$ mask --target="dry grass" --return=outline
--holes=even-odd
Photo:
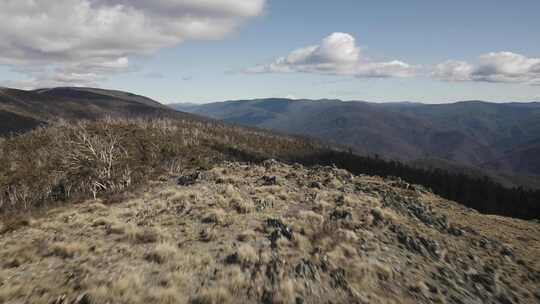
[[[255,231],[251,230],[245,230],[238,235],[237,240],[241,242],[245,242],[252,241],[256,238],[256,234]]]
[[[210,209],[203,217],[202,221],[205,223],[212,223],[220,225],[225,223],[227,219],[227,212],[224,210],[220,208],[221,209]]]
[[[138,243],[154,243],[164,239],[163,233],[158,228],[148,227],[138,227],[132,224],[129,224],[124,227],[124,232],[128,239],[133,242]]]
[[[77,255],[81,255],[85,250],[85,245],[77,242],[69,242],[71,243],[63,242],[57,242],[48,246],[48,250],[47,254],[50,255],[55,256],[66,259],[68,258],[72,258]]]
[[[212,288],[206,289],[202,291],[190,301],[193,304],[223,304],[234,303],[234,300],[229,291],[222,287]]]
[[[431,205],[434,212],[443,212],[437,198],[430,194],[413,194],[389,187],[382,179],[375,177],[354,177],[354,183],[342,182],[342,189],[322,186],[320,190],[307,187],[302,175],[321,181],[332,175],[347,175],[332,168],[296,168],[278,163],[265,166],[224,163],[211,170],[223,175],[217,179],[204,169],[195,184],[178,186],[174,179],[157,183],[135,197],[107,206],[99,200],[65,206],[50,210],[27,225],[21,225],[4,233],[0,240],[0,303],[56,303],[60,297],[66,303],[73,303],[82,295],[87,303],[409,303],[426,303],[499,301],[502,293],[525,304],[531,302],[539,284],[530,277],[538,271],[540,226],[528,222],[482,216],[460,209],[447,215],[450,222],[460,221],[466,234],[458,237],[425,224],[409,213],[382,206],[383,200],[393,196],[424,206]],[[251,202],[273,201],[248,213],[238,211],[230,202],[239,198]],[[506,243],[514,250],[514,256],[501,256],[499,247],[480,247],[482,237],[491,240],[487,246]],[[488,293],[483,285],[490,282],[486,266],[496,265],[493,293]],[[278,175],[280,186],[260,186],[261,176]],[[478,234],[471,233],[473,222],[482,222],[486,229]],[[437,258],[427,250],[430,243],[444,253],[442,258]],[[365,194],[359,186],[368,185],[380,192]],[[504,241],[491,232],[504,229]],[[414,246],[401,240],[400,233],[405,235]],[[444,206],[460,207],[452,202],[444,201]],[[235,184],[227,184],[225,173]],[[477,282],[472,281],[471,274],[481,279]]]
[[[295,284],[293,280],[287,280],[285,281],[280,283],[280,284],[276,291],[273,293],[271,302],[274,304],[292,304],[296,303],[296,297]]]
[[[4,218],[0,223],[0,235],[13,231],[14,231],[22,227],[26,227],[31,225],[32,221],[33,221],[32,218],[27,215],[22,214],[20,215],[16,215],[9,217]]]
[[[134,272],[121,277],[110,286],[101,286],[91,289],[89,293],[92,303],[109,303],[112,301],[119,303],[136,303],[144,299],[142,294],[143,290],[143,283],[142,274]]]
[[[161,243],[156,245],[152,250],[145,255],[146,260],[160,264],[173,261],[177,256],[178,252],[178,248],[176,245],[169,243]]]
[[[247,244],[242,244],[238,249],[236,253],[238,257],[238,261],[243,265],[247,265],[254,264],[258,261],[258,254],[256,250],[251,245]]]

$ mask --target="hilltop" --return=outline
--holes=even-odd
[[[132,118],[136,117],[151,118],[170,118],[177,119],[188,118],[195,119],[195,116],[174,111],[156,101],[146,97],[126,92],[93,88],[71,87],[54,88],[33,90],[22,90],[6,88],[0,88],[0,136],[12,133],[22,133],[61,119],[75,121],[83,119],[88,120],[94,120],[107,117],[114,118]]]
[[[32,217],[15,218],[0,225],[0,303],[18,303],[24,300],[34,303],[377,303],[532,303],[540,301],[540,227],[538,223],[481,214],[435,195],[424,188],[400,180],[353,174],[334,167],[307,167],[267,161],[259,165],[233,162],[225,162],[208,169],[189,169],[165,176],[114,201],[98,199],[52,209]]]

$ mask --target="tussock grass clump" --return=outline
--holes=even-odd
[[[144,256],[147,261],[158,263],[156,264],[163,264],[170,261],[174,260],[178,252],[178,248],[176,245],[169,243],[160,243]]]
[[[226,220],[227,214],[225,210],[221,209],[210,209],[204,216],[202,220],[203,223],[224,224]]]
[[[218,233],[214,230],[216,229],[209,228],[208,228],[201,230],[201,231],[199,235],[199,239],[204,242],[209,242],[214,241],[218,239]]]
[[[69,243],[65,242],[57,242],[50,245],[49,246],[47,254],[50,255],[55,256],[66,259],[68,258],[72,258],[76,255],[81,254],[84,250],[85,248],[83,244],[74,242]]]
[[[251,230],[246,230],[242,232],[237,236],[237,240],[241,242],[245,242],[254,240],[256,237],[255,231]]]
[[[103,197],[109,203],[118,201],[117,194],[122,193],[133,186],[167,174],[177,174],[186,168],[208,167],[212,164],[228,159],[250,161],[271,158],[297,157],[313,151],[315,145],[310,142],[299,138],[276,135],[263,131],[233,126],[228,126],[217,122],[190,120],[103,119],[98,121],[83,121],[75,123],[60,122],[14,137],[2,139],[0,145],[0,213],[11,211],[26,210],[49,204],[78,199]]]
[[[7,218],[0,222],[0,235],[13,231],[17,230],[18,228],[23,227],[29,226],[32,222],[31,218],[25,215],[16,215],[18,216],[14,216]]]
[[[135,243],[143,243],[141,244],[150,243],[154,243],[165,238],[162,233],[159,229],[155,228],[147,227],[138,227],[132,224],[127,224],[124,228],[124,232],[129,240]]]
[[[255,248],[248,244],[242,244],[237,250],[237,251],[230,255],[226,259],[229,264],[238,264],[246,266],[246,265],[250,265],[256,263],[259,258],[258,259],[258,254]]]
[[[90,294],[91,303],[110,303],[114,301],[122,303],[134,303],[141,302],[143,298],[142,293],[144,280],[142,273],[134,272],[121,277],[110,286],[98,286],[90,290],[89,294]]]
[[[193,304],[223,304],[234,303],[233,298],[229,291],[222,287],[212,288],[206,289],[202,291],[190,301]]]

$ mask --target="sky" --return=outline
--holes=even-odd
[[[184,102],[199,103],[228,100],[273,97],[356,100],[379,102],[400,101],[439,103],[467,100],[484,100],[498,102],[540,101],[540,0],[504,1],[499,0],[451,1],[413,0],[404,1],[318,0],[83,0],[0,0],[0,86],[28,89],[61,86],[88,86],[124,90],[151,97],[163,103]]]

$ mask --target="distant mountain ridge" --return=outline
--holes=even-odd
[[[540,175],[540,142],[540,102],[499,104],[480,101],[466,101],[449,104],[425,104],[409,102],[375,103],[353,101],[347,102],[332,100],[313,101],[273,98],[265,99],[232,101],[191,106],[187,108],[181,105],[171,105],[177,109],[218,119],[228,122],[254,126],[291,133],[305,135],[351,148],[356,152],[363,154],[376,154],[383,157],[411,162],[427,158],[434,158],[456,163],[458,165],[522,175]]]

